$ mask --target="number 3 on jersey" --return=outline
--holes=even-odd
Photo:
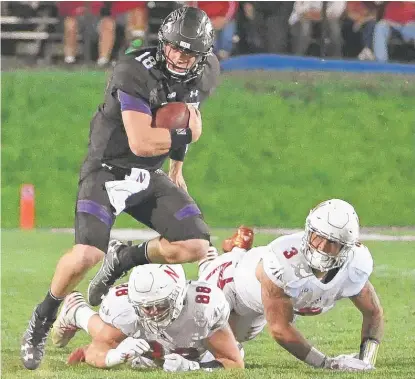
[[[284,257],[288,259],[289,259],[298,254],[298,250],[294,247],[292,247],[290,251],[287,251],[287,250],[283,252]]]
[[[150,52],[146,52],[135,58],[137,61],[142,63],[146,69],[149,69],[156,65],[157,62],[153,56],[147,56],[151,53]]]
[[[202,294],[198,294],[195,299],[196,303],[207,304],[210,302],[210,296],[208,295],[211,291],[211,289],[207,287],[202,286],[198,286],[195,291]]]

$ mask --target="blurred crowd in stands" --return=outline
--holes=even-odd
[[[255,1],[251,2],[219,1],[155,2],[121,1],[106,2],[100,1],[63,1],[59,2],[2,2],[2,51],[8,51],[9,45],[3,45],[12,41],[19,19],[24,24],[27,19],[56,18],[58,22],[45,24],[44,29],[39,29],[39,23],[32,23],[30,33],[42,31],[42,43],[46,44],[55,37],[61,47],[61,60],[70,65],[80,61],[93,59],[99,67],[107,67],[133,40],[143,45],[157,43],[157,29],[162,19],[172,10],[183,5],[195,6],[204,10],[211,19],[216,33],[215,52],[221,60],[233,55],[261,53],[292,54],[381,61],[385,62],[390,60],[415,61],[415,2],[349,1],[324,2],[320,1]],[[91,55],[87,41],[95,44],[95,53]],[[34,34],[26,34],[28,40],[36,39]],[[25,37],[15,37],[20,43]]]

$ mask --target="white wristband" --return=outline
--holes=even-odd
[[[313,347],[312,347],[310,351],[307,355],[304,361],[308,364],[316,368],[319,368],[323,367],[326,357],[325,355]]]
[[[105,363],[106,367],[112,367],[120,364],[124,362],[124,361],[121,357],[121,353],[115,349],[112,349],[108,351],[105,359]]]

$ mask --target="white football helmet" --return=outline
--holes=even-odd
[[[186,293],[187,285],[184,271],[182,266],[178,264],[174,265],[158,264],[149,264],[140,266],[134,268],[130,275],[128,285],[128,296],[143,326],[148,332],[156,334],[171,324],[180,314],[182,310]]]
[[[358,241],[359,235],[359,219],[352,205],[340,199],[332,199],[321,203],[311,210],[306,220],[305,231],[301,249],[308,263],[311,267],[320,271],[327,271],[341,266],[347,260],[349,252]],[[330,241],[338,242],[341,246],[340,250],[337,255],[331,255],[314,247],[311,243],[312,232]]]

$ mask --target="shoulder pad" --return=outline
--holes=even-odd
[[[291,287],[294,287],[301,284],[301,279],[306,278],[312,274],[308,265],[306,265],[300,250],[303,233],[303,232],[280,237],[271,242],[268,246],[269,251],[263,255],[263,264],[264,270],[269,278],[278,286],[284,288],[289,282]]]
[[[99,315],[102,320],[120,330],[126,335],[131,336],[136,332],[137,326],[137,316],[132,306],[128,300],[128,292],[126,284],[120,291],[123,291],[119,297],[116,292],[119,291],[118,286],[112,287],[109,292],[102,301],[99,311]]]
[[[220,64],[215,54],[211,54],[208,58],[200,78],[196,80],[201,91],[211,94],[218,84],[219,80],[220,72]]]
[[[215,285],[202,281],[191,281],[189,294],[193,299],[193,303],[188,304],[194,308],[192,310],[194,319],[197,325],[206,325],[208,330],[209,335],[215,331],[222,328],[226,325],[229,317],[230,310],[228,302],[226,300],[224,293]],[[207,302],[196,300],[199,295],[201,300],[208,299]],[[203,288],[207,290],[198,291],[198,288]]]
[[[156,67],[156,62],[153,49],[142,49],[123,56],[119,61],[118,61],[114,68],[110,83],[111,91],[113,92],[119,89],[133,96],[140,97],[147,101],[150,101],[150,93],[156,82],[161,74]]]
[[[373,260],[370,252],[366,246],[362,244],[358,244],[353,249],[353,257],[349,265],[349,277],[352,282],[357,283],[364,281],[365,282],[367,281],[373,270]]]

